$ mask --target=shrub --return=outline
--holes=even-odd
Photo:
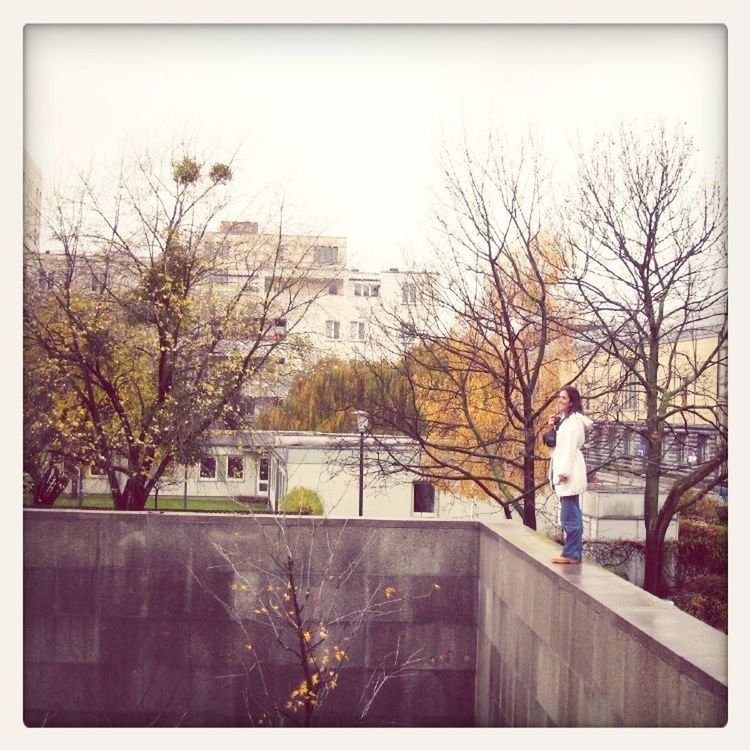
[[[727,521],[727,506],[723,503],[714,495],[708,495],[680,512],[678,517],[682,520],[688,520],[701,521],[708,524],[721,525],[726,525]],[[687,493],[686,497],[690,498],[690,493]]]
[[[679,551],[678,563],[681,577],[685,578],[697,575],[713,574],[726,575],[728,559],[727,536],[727,527],[707,524],[694,521],[681,521],[679,531]]]
[[[288,513],[304,515],[323,515],[323,503],[319,494],[313,490],[299,486],[293,489],[285,495],[280,504],[280,511],[283,513]]]
[[[675,594],[674,599],[676,605],[685,612],[720,630],[727,632],[728,626],[727,585],[727,575],[699,575],[685,581]]]

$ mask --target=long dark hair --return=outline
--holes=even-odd
[[[560,390],[566,392],[570,400],[569,413],[583,413],[582,402],[581,396],[578,390],[572,386],[565,386]]]

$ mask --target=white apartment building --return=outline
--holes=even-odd
[[[418,275],[394,268],[378,271],[347,267],[347,239],[340,236],[286,235],[260,232],[256,222],[221,222],[220,228],[208,240],[227,248],[225,269],[220,273],[217,282],[227,286],[227,291],[246,284],[248,293],[260,294],[276,281],[295,275],[304,278],[312,303],[293,319],[281,319],[276,323],[279,334],[291,334],[307,343],[305,365],[325,356],[378,358],[396,356],[400,348],[413,342],[415,329],[427,324],[428,318],[420,287],[430,274]]]
[[[258,298],[258,308],[272,312],[277,306],[279,317],[266,322],[264,338],[277,344],[271,365],[260,378],[246,386],[246,395],[254,400],[256,406],[283,398],[287,393],[293,378],[326,356],[373,359],[394,358],[414,341],[414,331],[425,328],[429,323],[422,291],[431,274],[416,275],[394,268],[383,271],[366,271],[347,267],[347,239],[341,236],[294,235],[259,231],[257,222],[239,221],[222,221],[216,230],[207,234],[201,247],[213,271],[208,282],[212,293],[228,296],[247,295],[248,302]],[[98,289],[104,279],[116,275],[118,284],[136,283],[131,269],[121,261],[111,261],[93,251],[80,256],[77,266],[78,283],[84,288]],[[30,266],[27,282],[52,288],[57,279],[65,276],[65,255],[45,249]],[[290,290],[281,294],[278,305],[261,303],[263,295],[287,284]],[[284,294],[294,295],[299,304],[292,304]],[[247,324],[257,326],[257,318]]]

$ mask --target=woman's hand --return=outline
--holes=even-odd
[[[551,416],[548,421],[547,423],[547,427],[555,427],[556,425],[556,418],[555,416]]]
[[[562,484],[567,482],[568,480],[568,475],[566,474],[560,474],[558,477],[558,484]]]

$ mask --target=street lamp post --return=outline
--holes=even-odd
[[[355,413],[357,420],[357,429],[360,435],[359,468],[359,499],[358,512],[359,518],[363,516],[364,477],[364,437],[368,427],[369,415],[366,411],[356,410]]]

